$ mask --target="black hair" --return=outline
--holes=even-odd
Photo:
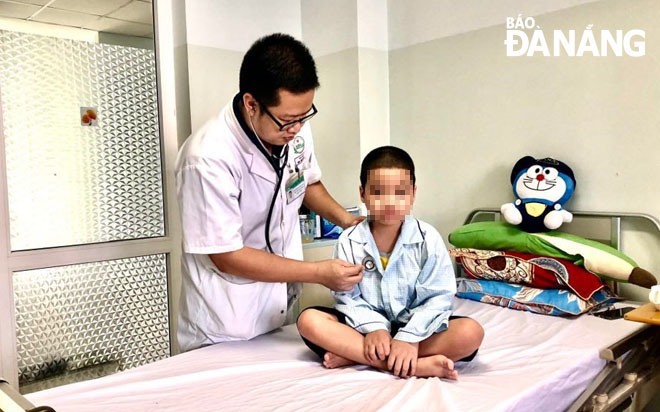
[[[286,34],[276,33],[258,39],[250,48],[244,56],[240,69],[239,84],[240,94],[250,93],[261,103],[266,106],[275,106],[279,105],[278,89],[282,88],[294,94],[300,94],[319,87],[319,83],[314,60],[306,46],[301,42]]]
[[[402,149],[392,146],[383,146],[375,149],[368,153],[362,161],[360,175],[360,180],[362,187],[366,186],[367,179],[369,171],[380,168],[398,168],[408,170],[410,173],[413,186],[416,182],[414,162],[408,153]]]

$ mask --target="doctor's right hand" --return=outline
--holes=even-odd
[[[356,284],[362,280],[362,270],[365,268],[361,265],[352,264],[339,259],[332,259],[317,262],[318,278],[317,276],[318,282],[331,289],[337,291],[350,291],[353,287]]]

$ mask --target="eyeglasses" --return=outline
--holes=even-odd
[[[284,131],[289,129],[293,127],[298,123],[303,124],[311,118],[318,113],[318,111],[313,103],[310,112],[302,117],[296,120],[284,123],[282,123],[267,109],[265,105],[260,102],[259,103],[262,109],[271,119],[278,126],[280,131]]]

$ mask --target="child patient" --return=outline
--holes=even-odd
[[[412,376],[457,379],[454,361],[471,361],[483,339],[483,329],[479,323],[470,318],[451,315],[452,300],[456,290],[455,277],[450,259],[439,233],[430,225],[411,217],[411,211],[416,193],[414,163],[404,150],[389,145],[372,150],[362,162],[360,176],[360,195],[368,210],[368,219],[343,231],[335,248],[335,257],[363,266],[363,280],[349,292],[335,292],[336,308],[314,307],[303,310],[297,321],[298,328],[306,344],[323,359],[323,364],[327,369],[356,364],[369,365],[402,377]]]

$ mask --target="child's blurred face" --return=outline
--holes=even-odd
[[[361,200],[365,203],[368,210],[369,218],[375,221],[383,223],[398,223],[403,221],[406,215],[409,215],[413,205],[416,191],[416,187],[412,182],[412,178],[409,170],[397,168],[379,168],[370,170],[368,174],[365,186],[360,188]]]

